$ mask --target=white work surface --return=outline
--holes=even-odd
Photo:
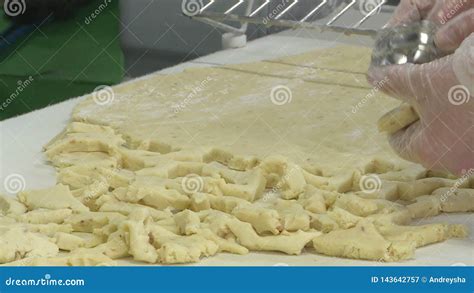
[[[0,141],[1,145],[0,158],[1,165],[0,174],[1,183],[11,174],[20,174],[24,179],[25,189],[32,189],[49,187],[55,184],[55,171],[53,167],[48,166],[42,153],[42,146],[60,132],[68,123],[72,109],[82,98],[80,97],[38,111],[0,122]],[[362,261],[334,258],[314,254],[308,251],[299,256],[290,256],[279,253],[251,253],[244,256],[227,254],[223,254],[204,260],[196,265],[221,266],[247,266],[260,265],[267,266],[278,265],[301,266],[355,266],[404,265],[412,266],[439,265],[445,266],[458,265],[474,265],[474,238],[472,233],[468,239],[451,239],[445,242],[428,246],[417,250],[414,260],[398,263],[386,263]],[[293,55],[320,48],[326,48],[343,44],[355,44],[371,46],[370,40],[359,38],[336,37],[328,33],[319,35],[315,37],[313,32],[298,30],[290,31],[267,37],[251,42],[245,48],[223,51],[172,67],[153,74],[164,74],[178,72],[185,68],[217,65],[221,64],[242,63]],[[445,214],[416,224],[435,222],[466,224],[474,233],[474,219],[473,214]],[[0,192],[6,193],[5,185],[1,184]],[[125,261],[119,264],[128,265],[133,263]]]

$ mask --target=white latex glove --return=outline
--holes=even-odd
[[[430,63],[419,65],[410,64],[379,67],[374,67],[369,70],[369,80],[375,85],[383,84],[382,90],[396,98],[411,104],[417,110],[421,120],[390,136],[389,140],[393,148],[404,158],[421,164],[430,169],[450,172],[457,175],[461,175],[463,170],[474,168],[474,36],[474,8],[474,1],[468,0],[449,17],[445,17],[447,21],[438,33],[436,37],[438,47],[447,52],[453,51],[458,45],[462,43],[455,53]],[[454,1],[449,1],[403,0],[390,24],[397,24],[415,21],[429,17],[433,20],[442,18],[440,11],[455,11],[444,6]],[[380,83],[384,79],[389,82]]]
[[[426,19],[431,21],[441,26],[435,38],[437,46],[442,50],[448,53],[452,52],[459,47],[462,41],[474,31],[474,16],[473,12],[474,4],[474,0],[402,0],[388,24],[388,26],[395,26],[414,22]]]

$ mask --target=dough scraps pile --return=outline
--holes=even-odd
[[[366,49],[345,47],[328,50],[322,50],[284,59],[216,68],[195,69],[172,75],[159,75],[114,87],[111,98],[106,104],[92,94],[75,109],[72,121],[64,131],[45,147],[45,154],[57,171],[57,185],[47,189],[20,192],[16,199],[0,195],[0,263],[10,265],[115,265],[115,260],[130,257],[137,261],[152,264],[173,264],[192,263],[220,253],[246,254],[250,251],[274,251],[297,256],[303,251],[337,257],[393,262],[413,258],[416,248],[455,237],[465,237],[467,233],[465,226],[444,224],[410,225],[414,220],[435,216],[443,212],[474,212],[474,181],[471,174],[458,178],[429,171],[418,165],[401,160],[392,153],[383,135],[377,132],[377,118],[397,105],[395,101],[378,93],[364,82],[369,53]],[[283,95],[274,92],[283,89]]]

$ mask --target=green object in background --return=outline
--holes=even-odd
[[[65,100],[92,92],[99,86],[115,84],[121,82],[124,74],[124,58],[120,48],[119,29],[119,12],[118,1],[103,0],[95,1],[79,10],[75,17],[66,21],[48,23],[43,25],[29,35],[19,41],[14,48],[0,57],[0,120],[2,120],[51,105]],[[2,16],[0,20],[0,31],[4,30],[11,24]]]

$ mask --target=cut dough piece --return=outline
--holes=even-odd
[[[248,201],[253,201],[258,198],[260,198],[262,194],[265,189],[266,184],[266,180],[261,170],[256,170],[249,173],[249,178],[246,184],[237,184],[227,183],[221,182],[220,187],[224,196],[232,196],[236,197],[241,198]]]
[[[425,218],[435,216],[441,213],[441,203],[439,198],[435,196],[427,195],[425,196],[420,196],[416,198],[414,203],[407,205],[407,207],[411,214],[412,218],[416,219],[417,218]]]
[[[220,187],[225,196],[232,196],[244,199],[248,201],[253,201],[261,197],[266,185],[266,179],[263,173],[260,169],[256,169],[244,172],[229,169],[223,165],[216,163],[212,163],[209,165],[205,165],[202,170],[202,175],[218,178],[222,178],[226,181],[221,183]]]
[[[58,247],[44,236],[29,232],[21,228],[11,228],[7,230],[2,230],[0,227],[0,263],[6,263],[29,257],[43,257],[56,256],[59,251]]]
[[[67,186],[60,184],[54,187],[40,190],[23,191],[18,194],[18,197],[21,202],[27,206],[29,210],[40,209],[40,208],[51,209],[71,209],[75,211],[89,211],[89,209],[85,206],[72,195],[71,192]]]
[[[474,189],[460,188],[456,188],[442,188],[438,189],[433,192],[433,196],[438,197],[441,205],[441,211],[446,212],[474,212]]]
[[[156,176],[161,178],[170,179],[174,179],[187,176],[192,174],[198,176],[202,176],[202,171],[204,164],[201,162],[187,162],[177,161],[171,160],[165,157],[160,156],[159,159],[155,163],[157,164],[153,167],[149,168],[144,168],[136,172],[137,175],[145,177],[148,176]],[[157,155],[153,153],[153,157]]]
[[[330,217],[326,214],[312,214],[311,217],[311,228],[313,228],[324,233],[327,233],[331,231],[339,229],[339,226],[335,220]]]
[[[304,178],[307,183],[308,184],[320,189],[327,188],[327,186],[329,183],[329,178],[328,178],[318,175],[313,174],[305,170],[303,170],[303,174]]]
[[[134,149],[128,149],[123,147],[119,147],[118,150],[121,164],[123,168],[133,171],[137,171],[141,170],[145,168],[150,168],[155,166],[160,165],[163,160],[163,156],[161,154],[154,152],[140,150]]]
[[[227,166],[232,169],[242,171],[250,170],[257,166],[260,160],[254,156],[242,156],[236,155],[227,150],[217,147],[211,147],[211,150],[207,153],[205,155],[203,159],[204,162],[210,162],[215,161]]]
[[[396,182],[389,181],[385,180],[380,180],[380,184],[378,187],[380,188],[376,188],[373,190],[363,191],[359,191],[355,192],[356,194],[357,195],[363,198],[372,199],[383,199],[391,201],[395,201],[399,199],[398,183]]]
[[[168,208],[172,208],[180,210],[183,210],[189,207],[190,203],[189,197],[181,193],[176,190],[171,189],[167,189],[164,187],[143,187],[138,184],[132,184],[129,188],[127,193],[124,198],[119,198],[120,200],[129,202],[136,203],[140,201],[144,204],[155,208],[161,210]]]
[[[129,254],[133,256],[134,260],[146,262],[151,263],[156,263],[158,258],[158,254],[154,246],[151,244],[153,240],[150,239],[150,234],[145,227],[143,222],[135,221],[125,221],[122,225],[122,227],[128,236]]]
[[[248,253],[249,251],[247,248],[236,243],[235,241],[226,239],[219,237],[212,232],[211,230],[207,229],[201,229],[197,234],[202,237],[206,239],[210,240],[216,243],[219,247],[219,252],[228,252],[230,253],[243,255]]]
[[[393,158],[379,157],[375,157],[366,162],[359,165],[357,169],[363,174],[381,174],[393,172],[397,172],[403,167],[400,161]],[[358,182],[355,183],[358,185]]]
[[[75,253],[85,254],[92,253],[96,253],[103,254],[113,259],[123,258],[129,256],[129,246],[126,241],[127,235],[122,229],[111,233],[107,240],[107,242],[99,245],[93,248],[86,248],[88,249],[81,248],[75,251]]]
[[[190,235],[195,234],[199,231],[200,225],[200,220],[199,215],[189,210],[185,210],[183,211],[178,213],[174,215],[174,220],[178,229],[179,233],[182,235]]]
[[[301,194],[298,200],[303,207],[307,210],[313,213],[325,213],[327,209],[326,205],[326,201],[322,193],[316,188],[311,185],[307,184],[305,188],[305,193]]]
[[[107,134],[114,134],[114,132],[112,128],[106,126],[102,126],[98,125],[85,123],[81,122],[71,122],[68,126],[44,146],[44,150],[48,149],[50,147],[57,142],[62,139],[68,134],[73,133],[79,133],[88,132],[101,133],[103,132]]]
[[[13,215],[17,215],[25,213],[27,209],[23,204],[16,199],[5,196],[4,196],[0,194],[0,216],[3,215],[8,215],[12,214]]]
[[[109,192],[110,186],[104,179],[100,179],[93,182],[88,186],[82,189],[80,193],[75,193],[74,196],[90,209],[96,210],[98,207],[96,203],[98,198],[99,198]]]
[[[109,185],[113,188],[128,187],[135,177],[135,173],[131,171],[124,169],[116,168],[112,168],[98,167],[97,170],[102,176]]]
[[[260,166],[264,172],[265,176],[269,177],[273,176],[279,179],[274,186],[270,186],[275,190],[281,193],[282,198],[287,199],[294,199],[298,197],[304,190],[306,183],[304,175],[304,171],[301,167],[290,161],[286,158],[281,156],[270,156],[265,159]]]
[[[342,172],[334,176],[329,179],[327,188],[332,191],[335,191],[341,193],[347,192],[353,190],[354,178],[355,177],[357,172],[353,171],[350,172]]]
[[[207,210],[199,213],[200,218],[202,223],[201,227],[207,229],[211,230],[214,234],[222,238],[229,239],[229,236],[233,236],[228,226],[228,223],[236,219],[235,217],[229,214],[216,210]]]
[[[256,231],[260,234],[270,233],[275,235],[280,233],[283,229],[279,213],[275,210],[263,207],[253,204],[248,204],[239,206],[232,210],[232,214],[242,221],[250,223]]]
[[[342,228],[343,229],[347,229],[356,226],[357,223],[364,218],[355,215],[351,213],[344,209],[338,207],[334,207],[334,208],[326,214],[332,219],[337,222],[338,226]]]
[[[51,223],[62,224],[66,218],[72,214],[72,210],[68,209],[48,210],[44,209],[35,210],[18,216],[16,218],[19,222],[35,224],[46,224]]]
[[[107,237],[103,235],[99,235],[99,233],[95,233],[100,229],[95,229],[93,233],[75,232],[70,233],[71,235],[79,237],[84,240],[85,244],[84,247],[87,248],[92,248],[104,243],[107,241]],[[107,225],[110,226],[114,224],[112,224]],[[109,235],[112,233],[111,231]]]
[[[111,134],[88,132],[90,133],[72,133],[68,134],[63,138],[53,143],[47,147],[45,153],[50,160],[56,155],[64,153],[79,152],[103,152],[113,156],[118,154],[118,147],[124,144],[125,142],[119,135]]]
[[[105,183],[107,188],[110,186],[114,188],[124,187],[128,187],[134,177],[134,173],[128,170],[113,168],[115,169],[100,167],[102,166],[79,165],[76,165],[61,169],[58,173],[58,181],[68,185],[75,189],[87,187],[95,181],[99,181]]]
[[[66,133],[102,133],[111,135],[115,133],[113,129],[111,127],[93,124],[91,124],[80,122],[73,122],[68,125],[66,129]]]
[[[220,196],[208,195],[212,209],[218,210],[225,213],[232,214],[232,212],[236,207],[240,206],[244,206],[249,204],[250,203],[242,199],[230,196]]]
[[[190,198],[190,209],[196,212],[202,211],[203,210],[207,210],[211,208],[211,205],[208,194],[198,193],[194,193]]]
[[[71,225],[75,232],[84,232],[91,233],[96,229],[101,228],[109,224],[113,224],[117,225],[126,220],[125,216],[119,213],[111,212],[83,212],[85,213],[74,214],[69,217],[65,219],[65,223]]]
[[[78,165],[60,169],[57,175],[57,181],[62,184],[67,185],[72,189],[84,188],[90,185],[94,180],[97,175],[93,176],[96,171],[94,167],[90,168],[82,165]]]
[[[452,237],[462,237],[467,233],[463,231],[465,231],[465,227],[458,225],[454,225],[436,224],[428,224],[430,225],[416,226],[401,226],[397,225],[379,226],[378,229],[383,236],[388,240],[393,241],[408,241],[415,242],[418,247],[425,246],[434,243],[440,242]],[[456,234],[453,235],[452,231],[455,231]]]
[[[459,182],[455,180],[442,178],[425,178],[411,182],[397,182],[398,186],[400,199],[407,200],[412,200],[419,196],[426,195],[430,194],[437,189],[443,187],[449,187],[456,186],[456,188],[463,188],[468,186],[469,182]]]
[[[310,218],[309,214],[297,201],[293,200],[287,200],[277,199],[275,203],[271,206],[279,213],[282,220],[283,229],[286,231],[296,231],[301,230],[305,231],[309,230],[310,226]]]
[[[51,162],[55,167],[60,168],[65,168],[73,166],[101,167],[110,168],[115,168],[119,167],[118,160],[116,157],[109,156],[108,154],[100,152],[75,152],[71,153],[64,153],[56,155],[51,158]]]
[[[389,112],[379,119],[378,124],[378,128],[380,132],[387,132],[388,134],[392,134],[410,125],[416,121],[419,120],[419,116],[414,108],[408,104],[405,103],[397,108]]]
[[[54,235],[58,232],[71,233],[73,230],[71,225],[67,224],[60,224],[50,223],[48,224],[24,224],[22,227],[31,232],[41,234],[44,236],[50,237],[54,237]]]
[[[150,225],[149,228],[150,242],[157,248],[158,258],[158,262],[165,264],[174,264],[194,262],[198,262],[200,258],[215,255],[219,250],[218,245],[213,241],[199,235],[183,236],[176,235],[157,225]]]
[[[237,184],[247,184],[255,172],[249,171],[240,171],[229,169],[227,166],[217,162],[210,162],[210,163],[203,165],[202,172],[202,176],[207,176],[217,178],[223,178],[226,183]],[[259,169],[260,173],[261,175],[261,171]]]
[[[406,181],[408,182],[420,179],[427,177],[428,172],[423,166],[416,164],[411,164],[410,166],[401,170],[395,171],[391,171],[383,173],[378,175],[380,179],[382,179],[392,181]]]
[[[128,203],[124,202],[120,202],[106,202],[100,207],[99,212],[114,212],[119,213],[124,215],[128,215],[135,211],[139,209],[144,209],[148,211],[154,220],[160,220],[168,218],[172,216],[171,212],[167,210],[163,211],[158,210],[144,205]]]
[[[452,188],[440,188],[435,190],[432,195],[421,196],[416,198],[414,203],[407,206],[412,214],[413,218],[422,218],[435,216],[443,212],[451,213],[458,212],[470,212],[474,211],[474,190],[470,189],[450,187]]]
[[[401,207],[394,205],[393,211],[385,211],[385,213],[379,213],[368,216],[367,218],[372,220],[379,225],[387,225],[391,224],[404,225],[408,225],[412,219],[412,215],[409,209],[403,206]]]
[[[59,232],[55,234],[55,242],[59,249],[68,251],[72,251],[79,248],[87,246],[86,245],[86,241],[82,238],[78,236],[71,234],[60,232]]]
[[[413,241],[390,241],[384,238],[371,221],[367,220],[363,220],[358,223],[356,227],[346,230],[339,230],[333,231],[315,238],[312,243],[317,252],[330,256],[379,261],[385,261],[389,262],[405,260],[410,258],[414,255],[414,251],[417,243]]]
[[[308,232],[299,231],[292,233],[287,233],[278,235],[266,236],[259,236],[249,223],[241,222],[237,220],[229,221],[228,226],[231,231],[236,237],[238,242],[242,245],[251,250],[262,251],[278,251],[290,254],[296,255],[300,254],[303,248],[315,237],[322,233],[316,231]]]
[[[377,204],[372,200],[362,198],[352,194],[343,194],[338,197],[335,203],[334,207],[339,207],[346,210],[355,215],[359,216],[364,217],[368,216],[377,212],[378,208]]]

